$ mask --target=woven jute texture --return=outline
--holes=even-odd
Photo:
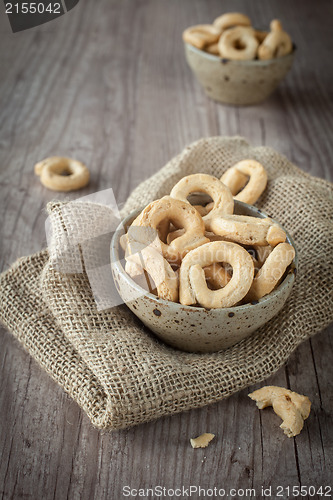
[[[293,291],[284,308],[277,316],[247,339],[223,352],[211,354],[193,354],[177,351],[158,341],[132,314],[125,305],[98,312],[85,270],[79,268],[76,273],[60,272],[50,263],[48,250],[18,260],[1,278],[1,319],[43,368],[72,396],[88,415],[93,425],[99,428],[119,429],[218,401],[253,383],[261,381],[276,371],[301,342],[325,328],[333,319],[332,297],[333,281],[333,211],[332,184],[304,173],[275,151],[266,147],[253,148],[243,139],[214,137],[200,140],[189,146],[157,173],[137,187],[124,206],[123,215],[169,193],[174,184],[185,175],[197,172],[205,172],[220,177],[225,170],[241,159],[252,158],[262,163],[268,171],[268,186],[257,205],[283,224],[294,238],[299,254],[299,269]],[[59,218],[61,204],[54,203],[49,208],[55,238],[60,227],[66,231],[66,220]],[[91,208],[88,204],[76,214],[80,221],[89,216]]]

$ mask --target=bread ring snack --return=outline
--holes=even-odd
[[[202,205],[193,205],[197,210],[202,217],[206,215],[207,215],[208,212],[207,211],[206,207]]]
[[[205,51],[213,55],[219,56],[218,44],[216,41],[215,43],[208,45],[205,47]]]
[[[185,233],[184,229],[178,229],[169,233],[168,233],[166,242],[169,246],[171,242],[177,238],[181,236]]]
[[[197,192],[202,192],[210,195],[213,200],[214,204],[213,208],[209,215],[209,217],[214,210],[219,209],[221,212],[230,214],[233,213],[234,203],[232,195],[228,187],[225,186],[220,180],[213,176],[199,173],[190,175],[183,178],[175,185],[171,191],[170,196],[181,201],[188,203],[187,197],[192,193]],[[208,215],[204,215],[203,220],[205,221]]]
[[[141,243],[155,247],[169,261],[173,263],[180,263],[181,260],[188,251],[209,241],[204,235],[205,229],[204,223],[198,211],[187,202],[186,203],[169,196],[165,196],[159,200],[154,201],[147,206],[133,222],[128,231],[128,238]],[[157,228],[166,221],[171,222],[177,227],[185,229],[184,233],[169,244],[166,243],[159,238]]]
[[[125,266],[125,271],[133,278],[135,278],[143,274],[144,270],[141,265],[141,261],[140,264],[140,265],[130,260],[127,260]]]
[[[223,266],[216,262],[204,268],[205,278],[209,284],[213,289],[219,289],[225,287],[230,280],[231,276]]]
[[[263,409],[269,406],[272,406],[275,413],[282,418],[283,421],[280,427],[288,437],[294,437],[300,433],[304,424],[304,420],[308,418],[311,408],[311,402],[308,397],[299,394],[285,388],[274,386],[266,386],[247,395],[256,402],[258,409]]]
[[[213,232],[209,231],[207,231],[206,230],[205,235],[211,242],[216,241],[225,241],[225,238],[224,240],[223,236],[218,235]]]
[[[258,59],[264,60],[276,58],[284,56],[290,53],[292,50],[293,45],[290,36],[282,28],[280,21],[274,20],[270,23],[271,31],[265,38],[261,44],[258,49]]]
[[[248,181],[248,176],[244,174],[239,170],[233,167],[231,167],[223,174],[220,180],[227,186],[228,186],[233,196],[237,195],[238,192],[245,186]]]
[[[183,33],[183,40],[197,48],[204,51],[209,54],[232,60],[240,60],[271,59],[283,56],[292,52],[293,46],[291,38],[283,29],[279,20],[275,19],[270,23],[270,31],[260,30],[254,29],[248,16],[237,12],[230,12],[217,17],[212,24],[203,24],[189,27]]]
[[[221,33],[220,29],[212,25],[206,24],[202,24],[189,27],[183,33],[183,40],[201,50],[207,45],[210,45],[217,42]]]
[[[271,292],[279,282],[288,267],[291,263],[295,256],[295,250],[289,243],[281,243],[275,247],[267,258],[265,262],[255,277],[246,298],[249,301],[258,300]]]
[[[233,243],[220,241],[208,243],[193,250],[185,256],[180,267],[179,282],[179,299],[181,304],[186,305],[191,305],[197,302],[205,308],[215,308],[230,307],[238,302],[245,296],[249,289],[253,280],[254,270],[253,262],[247,251],[239,245]],[[227,262],[232,266],[233,272],[232,277],[226,286],[218,290],[209,290],[206,283],[204,268],[216,262]]]
[[[234,197],[230,189],[221,180],[209,175],[200,173],[184,177],[175,185],[170,194],[149,204],[136,218],[129,227],[126,234],[121,236],[120,244],[125,251],[126,264],[124,269],[132,278],[138,278],[137,283],[145,288],[145,283],[141,284],[142,280],[146,279],[150,291],[156,294],[155,287],[151,282],[151,278],[155,283],[159,297],[176,301],[179,293],[179,302],[184,305],[198,304],[206,308],[222,308],[256,300],[270,292],[279,282],[295,254],[293,247],[285,242],[286,234],[282,228],[268,217],[264,218],[233,214]],[[234,193],[241,191],[234,196],[247,194],[253,201],[266,186],[267,175],[261,164],[253,160],[243,160],[227,170],[221,178],[232,187]],[[198,200],[208,205],[191,205],[189,199]],[[199,192],[208,195],[215,201],[208,203],[209,196],[194,196]],[[256,191],[256,181],[259,185]]]
[[[231,13],[226,13],[218,17],[213,21],[213,25],[222,31],[232,27],[239,26],[251,26],[251,21],[249,17],[241,13],[235,12],[229,12]]]
[[[255,31],[255,36],[260,44],[264,41],[269,32],[268,31],[256,30]]]
[[[71,158],[54,156],[45,159],[37,163],[34,168],[35,174],[39,176],[42,184],[49,189],[55,191],[62,191],[66,192],[80,189],[84,187],[89,183],[90,175],[88,168],[81,162]]]
[[[129,269],[137,268],[141,268],[146,270],[153,280],[157,288],[158,296],[166,300],[169,300],[175,302],[178,300],[178,279],[176,274],[167,261],[156,249],[136,242],[131,246],[125,254],[126,264],[125,270],[129,273]]]
[[[243,189],[239,193],[234,196],[235,199],[249,204],[254,204],[265,190],[267,183],[267,174],[265,168],[260,163],[255,160],[247,159],[239,162],[225,172],[221,178],[222,182],[231,184],[230,180],[235,173],[235,181],[232,187],[240,185],[243,178],[239,177],[239,173],[249,176],[249,181]]]
[[[270,254],[272,252],[273,248],[271,245],[263,246],[258,246],[254,245],[255,253],[256,251],[256,256],[259,268],[260,267],[262,267],[265,262],[267,258]]]
[[[218,45],[219,52],[221,57],[234,60],[253,60],[256,56],[259,43],[255,35],[254,30],[244,27],[238,26],[224,31],[219,40]]]
[[[270,245],[275,246],[279,243],[284,242],[286,238],[286,234],[281,227],[274,223],[268,218],[264,219],[250,216],[233,215],[220,213],[216,211],[213,217],[205,222],[208,230],[212,231],[216,234],[222,236],[229,241],[231,241],[245,245],[260,245],[258,246]]]
[[[167,236],[167,244],[169,244],[175,239],[184,234],[184,229],[179,229],[169,233]],[[205,231],[205,237],[210,241],[224,241],[224,237],[215,234],[215,233],[209,231]]]

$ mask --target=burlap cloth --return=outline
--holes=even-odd
[[[263,164],[268,172],[268,186],[257,205],[285,225],[296,242],[299,254],[299,271],[291,296],[279,314],[249,338],[223,352],[211,354],[191,354],[178,351],[163,345],[138,321],[124,304],[98,313],[85,271],[74,274],[58,273],[48,263],[48,250],[18,260],[1,278],[1,319],[37,361],[77,402],[88,415],[93,425],[99,428],[119,429],[218,401],[249,385],[264,379],[276,371],[299,344],[327,326],[333,319],[332,303],[333,275],[332,250],[333,246],[332,215],[333,209],[332,184],[304,173],[275,151],[266,147],[253,148],[244,139],[215,137],[201,140],[191,145],[158,172],[137,187],[129,198],[123,210],[122,215],[170,192],[173,185],[183,176],[197,172],[205,172],[220,177],[225,170],[241,159],[254,158]],[[49,209],[53,211],[58,204],[53,204]]]

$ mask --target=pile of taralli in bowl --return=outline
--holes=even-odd
[[[232,60],[265,60],[277,58],[290,54],[293,49],[293,44],[291,38],[288,33],[284,31],[280,21],[276,19],[272,20],[270,24],[270,31],[259,30],[254,28],[249,17],[241,13],[234,12],[224,14],[215,19],[212,24],[202,24],[189,27],[183,33],[183,40],[198,49],[219,57]]]
[[[245,215],[235,215],[234,210],[235,201],[253,205],[266,188],[267,176],[265,169],[259,162],[251,159],[241,161],[227,170],[220,179],[204,173],[195,174],[184,177],[174,186],[169,195],[152,202],[139,213],[119,240],[125,254],[125,272],[134,279],[145,273],[151,277],[156,287],[155,294],[162,299],[186,306],[200,306],[207,309],[228,308],[258,301],[269,294],[279,285],[295,256],[295,250],[292,244],[286,242],[286,233],[281,226],[268,217],[261,218]],[[189,198],[194,195],[203,200],[205,204],[191,205]]]
[[[188,64],[207,96],[217,101],[225,104],[241,106],[260,103],[270,96],[291,69],[295,55],[295,47],[289,35],[283,29],[280,20],[274,19],[270,24],[270,32],[259,30],[252,26],[250,20],[246,15],[239,13],[227,13],[217,18],[212,24],[203,24],[189,27],[183,33],[185,56]]]

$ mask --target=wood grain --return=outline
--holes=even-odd
[[[87,163],[92,173],[92,182],[79,196],[112,187],[120,206],[138,183],[155,172],[188,143],[204,136],[219,135],[243,135],[256,145],[271,145],[309,173],[332,180],[333,130],[331,7],[329,1],[323,0],[320,7],[309,0],[223,1],[177,0],[121,0],[82,1],[71,12],[49,24],[12,35],[1,3],[0,30],[1,81],[0,108],[1,269],[6,269],[16,258],[40,250],[45,244],[45,204],[54,198],[54,193],[43,188],[33,173],[34,162],[53,154],[71,155]],[[259,499],[262,486],[333,485],[333,435],[332,428],[333,394],[332,327],[300,346],[291,357],[287,365],[268,380],[269,384],[284,385],[309,396],[314,406],[302,433],[294,439],[287,439],[279,428],[279,418],[269,409],[259,412],[246,394],[258,386],[240,392],[220,403],[147,424],[125,431],[111,433],[96,431],[78,406],[38,366],[8,332],[0,328],[0,494],[2,498],[61,499],[119,499],[126,484],[134,488],[160,485],[172,488],[194,485],[223,488],[255,488]],[[223,106],[207,99],[193,77],[184,60],[181,32],[188,25],[212,21],[222,10],[246,12],[258,26],[266,26],[273,17],[279,17],[296,42],[297,56],[293,69],[272,97],[259,106],[240,108]],[[205,431],[216,433],[216,438],[206,450],[192,450],[188,439]],[[56,195],[60,199],[76,198],[79,194]]]

